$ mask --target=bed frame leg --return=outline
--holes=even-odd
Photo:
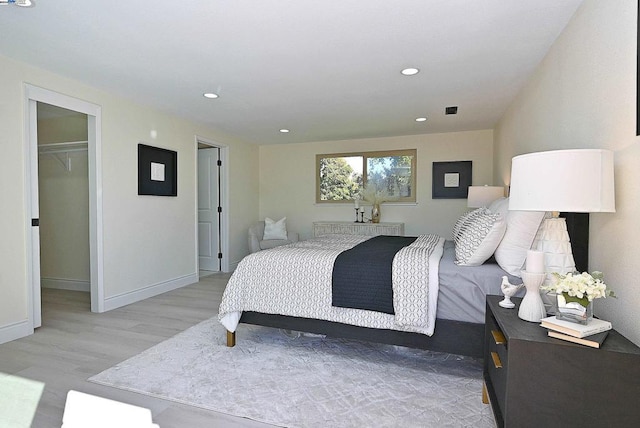
[[[485,382],[483,382],[482,389],[482,403],[485,404],[489,404],[489,400],[488,393]]]
[[[227,330],[227,347],[234,347],[236,344],[236,339],[235,332],[231,332]]]

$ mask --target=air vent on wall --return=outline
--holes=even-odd
[[[450,106],[445,108],[445,115],[453,115],[457,114],[458,107],[456,106]]]

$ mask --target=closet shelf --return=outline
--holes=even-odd
[[[52,155],[58,160],[67,171],[71,171],[71,160],[69,154],[74,152],[87,151],[88,149],[88,141],[78,141],[76,142],[68,142],[44,144],[38,146],[38,151],[40,155]],[[65,155],[62,158],[61,155]]]

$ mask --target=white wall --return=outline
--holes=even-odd
[[[640,140],[635,136],[636,117],[636,58],[637,0],[598,1],[587,0],[582,5],[532,77],[496,127],[495,168],[495,180],[508,183],[511,157],[522,153],[567,148],[603,148],[615,151],[616,214],[591,214],[589,269],[604,271],[606,283],[619,295],[618,299],[600,299],[595,306],[596,314],[613,322],[615,328],[640,345],[640,292],[637,279],[637,265],[640,258],[640,229],[637,224],[640,217]]]
[[[230,260],[238,260],[247,252],[246,229],[255,218],[258,208],[258,190],[257,181],[258,147],[231,138],[202,125],[149,108],[126,99],[4,57],[0,57],[0,145],[3,155],[0,160],[0,287],[0,343],[24,333],[23,326],[27,318],[27,249],[26,236],[27,214],[25,210],[24,99],[23,90],[25,82],[99,105],[102,109],[102,157],[104,260],[104,290],[106,298],[114,298],[165,282],[196,275],[197,258],[195,237],[196,223],[196,157],[195,134],[229,146],[230,190]],[[141,142],[178,151],[178,198],[137,196],[137,144]],[[157,139],[151,138],[151,130],[157,131]]]
[[[249,253],[248,242],[248,229],[255,220],[259,209],[259,152],[257,146],[236,144],[229,147],[229,157],[230,182],[229,207],[223,209],[228,209],[231,226],[230,234],[232,238],[231,243],[231,249],[229,258],[232,271],[242,258]]]
[[[302,238],[309,238],[312,233],[312,222],[324,220],[351,221],[355,220],[353,203],[337,204],[315,204],[316,154],[402,149],[417,149],[417,204],[402,204],[384,203],[381,208],[381,222],[404,222],[406,235],[432,233],[448,237],[457,217],[466,210],[466,199],[431,199],[432,179],[432,161],[473,160],[473,184],[492,184],[493,158],[493,132],[489,130],[383,138],[295,144],[265,145],[260,147],[260,218],[269,217],[276,219],[286,216],[288,228],[300,233]]]

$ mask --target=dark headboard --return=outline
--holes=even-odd
[[[576,269],[581,272],[585,272],[588,271],[588,259],[589,237],[589,213],[561,213],[561,217],[566,218],[567,227],[570,238]]]

